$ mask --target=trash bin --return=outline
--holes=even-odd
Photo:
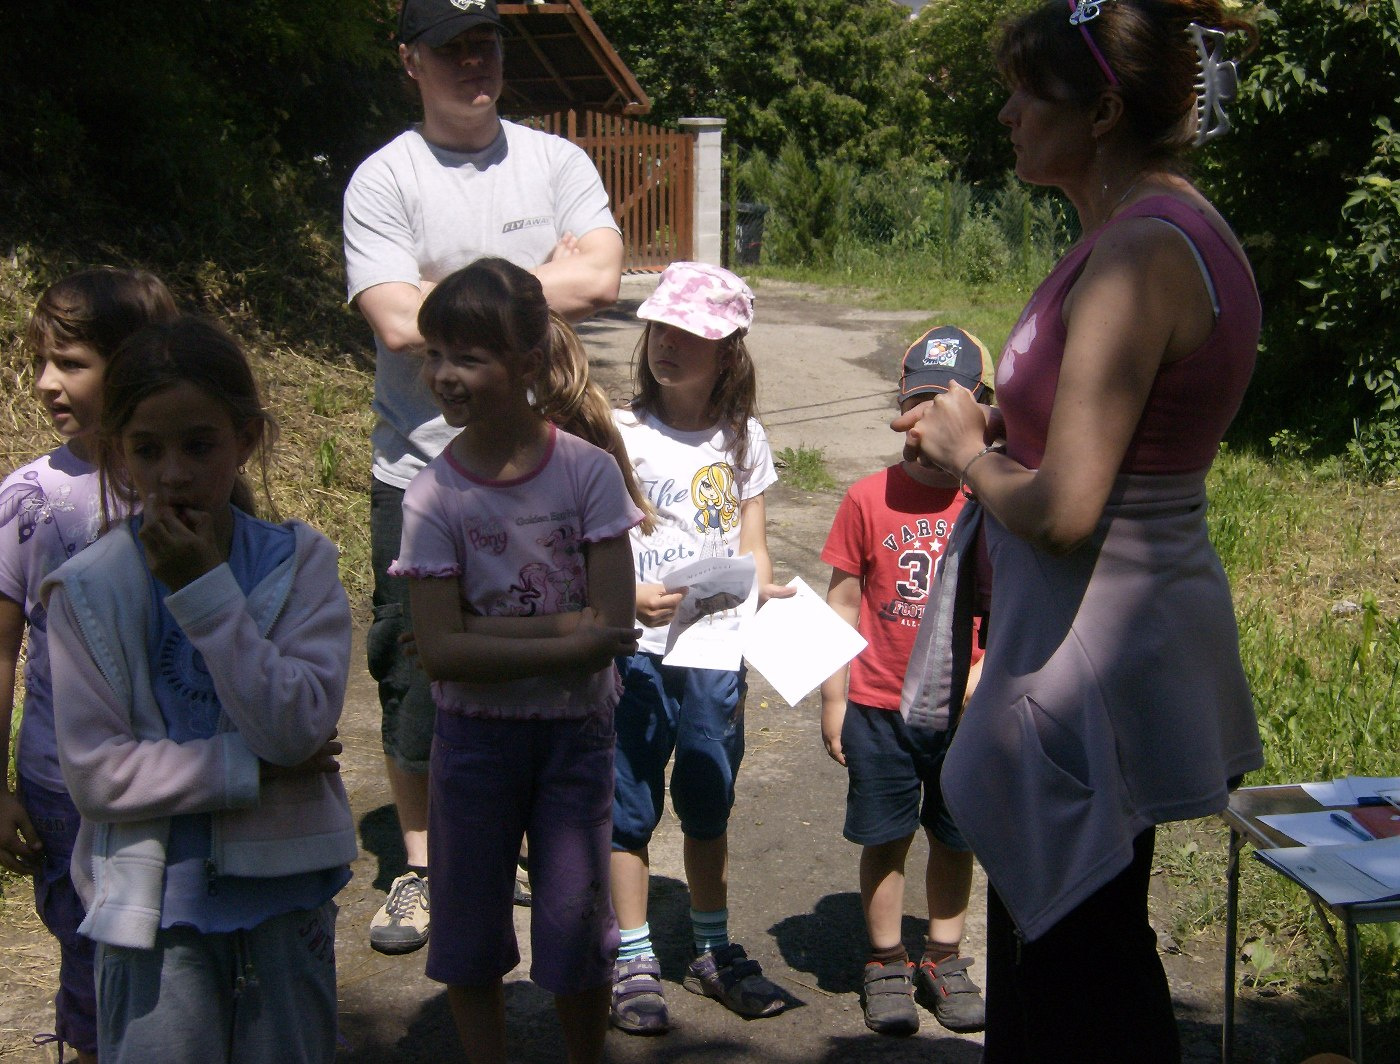
[[[736,206],[735,233],[735,259],[737,264],[744,265],[759,264],[765,217],[769,209],[766,205],[739,201]]]

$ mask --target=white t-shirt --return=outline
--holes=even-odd
[[[407,131],[366,159],[352,177],[344,198],[344,240],[349,300],[378,283],[437,281],[479,258],[497,255],[529,270],[543,263],[566,231],[580,237],[601,227],[617,230],[598,171],[581,148],[559,137],[502,120],[502,133],[490,147],[473,153],[451,152],[428,143],[416,129]],[[376,336],[375,414],[373,476],[402,488],[424,464],[442,451],[456,433],[444,421],[419,377],[420,360],[387,350]]]
[[[687,433],[673,429],[646,412],[614,410],[614,416],[639,484],[658,512],[655,530],[647,536],[634,527],[630,534],[634,557],[634,572],[638,583],[659,583],[670,572],[703,557],[729,557],[738,554],[740,539],[740,504],[761,494],[777,480],[770,447],[761,424],[755,418],[748,422],[747,470],[734,469],[726,433],[717,426]],[[643,627],[640,650],[663,655],[669,630],[669,626]]]

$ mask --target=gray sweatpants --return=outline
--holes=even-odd
[[[249,931],[205,934],[183,926],[159,931],[154,949],[135,949],[98,944],[96,960],[99,1058],[105,1064],[240,1064],[273,1060],[283,1064],[329,1064],[335,1057],[337,1020],[334,948],[335,903],[331,901],[314,910],[297,911],[271,918]]]

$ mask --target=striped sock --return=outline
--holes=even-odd
[[[620,943],[617,960],[624,961],[649,956],[654,956],[654,948],[651,940],[649,923],[645,922],[639,927],[634,929],[620,929]]]
[[[704,953],[729,943],[728,926],[728,908],[710,912],[701,912],[692,908],[690,912],[694,944],[697,953]]]

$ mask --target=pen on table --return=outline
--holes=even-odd
[[[1373,836],[1359,825],[1347,814],[1340,812],[1333,812],[1330,817],[1332,821],[1364,841],[1373,841]]]

